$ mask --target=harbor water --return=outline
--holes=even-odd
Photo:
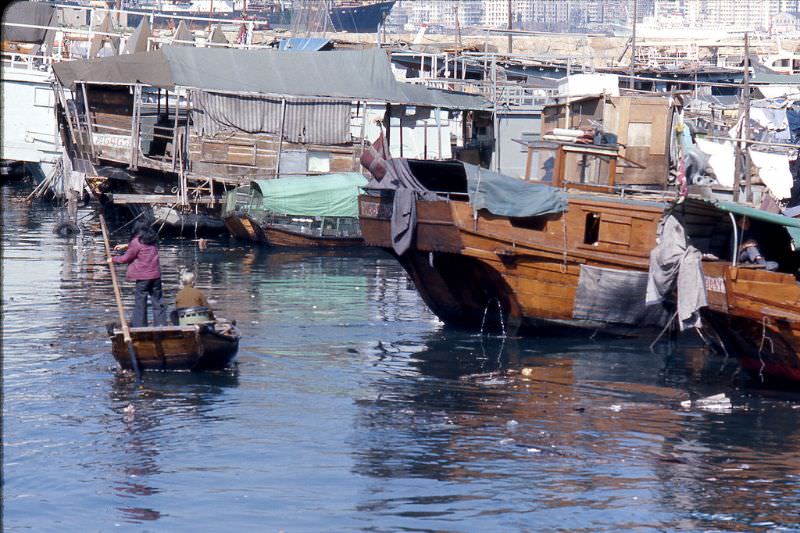
[[[216,374],[145,374],[141,388],[115,365],[105,327],[117,314],[97,221],[90,207],[80,208],[82,235],[67,240],[52,234],[63,213],[49,204],[20,202],[29,189],[2,186],[2,334],[3,528],[8,531],[445,531],[800,530],[800,393],[766,388],[739,371],[736,362],[707,352],[693,333],[649,348],[655,337],[633,340],[574,337],[521,339],[447,329],[428,310],[396,261],[383,251],[366,249],[329,253],[273,250],[224,238],[210,240],[204,251],[191,238],[163,238],[160,245],[166,299],[174,298],[180,267],[192,268],[218,315],[237,320],[243,335],[235,369]],[[723,393],[731,402],[709,408],[686,401]],[[116,232],[116,242],[126,242],[128,228]],[[130,310],[132,286],[122,286]]]

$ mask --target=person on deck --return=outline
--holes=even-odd
[[[167,324],[166,310],[162,301],[163,297],[161,279],[161,272],[157,239],[157,234],[146,221],[139,221],[134,226],[129,244],[115,246],[116,251],[125,250],[125,254],[113,257],[113,263],[128,264],[127,279],[135,282],[135,300],[132,323],[132,327],[147,327],[147,301],[149,296],[152,304],[153,323],[157,326],[163,326]]]
[[[743,242],[740,248],[738,259],[739,263],[753,265],[762,265],[765,270],[772,271],[776,271],[778,268],[778,263],[774,261],[769,261],[765,260],[760,251],[756,240],[752,239],[748,239]]]

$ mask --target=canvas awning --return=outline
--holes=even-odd
[[[359,173],[336,173],[313,176],[290,177],[264,180],[253,180],[250,185],[253,196],[251,208],[267,211],[275,214],[305,216],[358,217],[358,196],[361,188],[367,185],[367,179]]]
[[[240,94],[253,94],[344,99],[439,107],[447,109],[481,109],[490,107],[482,96],[430,89],[397,82],[392,72],[388,56],[380,49],[347,50],[319,52],[297,52],[289,53],[272,50],[244,50],[225,48],[207,48],[164,46],[160,50],[113,57],[56,63],[53,67],[56,76],[63,85],[74,89],[75,82],[126,84],[142,84],[168,89],[179,87]]]

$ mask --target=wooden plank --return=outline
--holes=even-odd
[[[142,194],[124,194],[117,193],[109,195],[113,204],[119,205],[126,204],[174,204],[178,201],[178,197],[174,195]],[[213,203],[214,199],[209,197],[204,197],[193,201],[190,203],[205,204],[209,204]]]

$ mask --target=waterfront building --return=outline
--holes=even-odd
[[[781,14],[797,15],[800,11],[800,1],[796,0],[654,0],[654,8],[653,13],[656,23],[661,25],[678,27],[723,26],[751,31],[760,30],[768,30],[772,27],[774,19],[783,20]]]

